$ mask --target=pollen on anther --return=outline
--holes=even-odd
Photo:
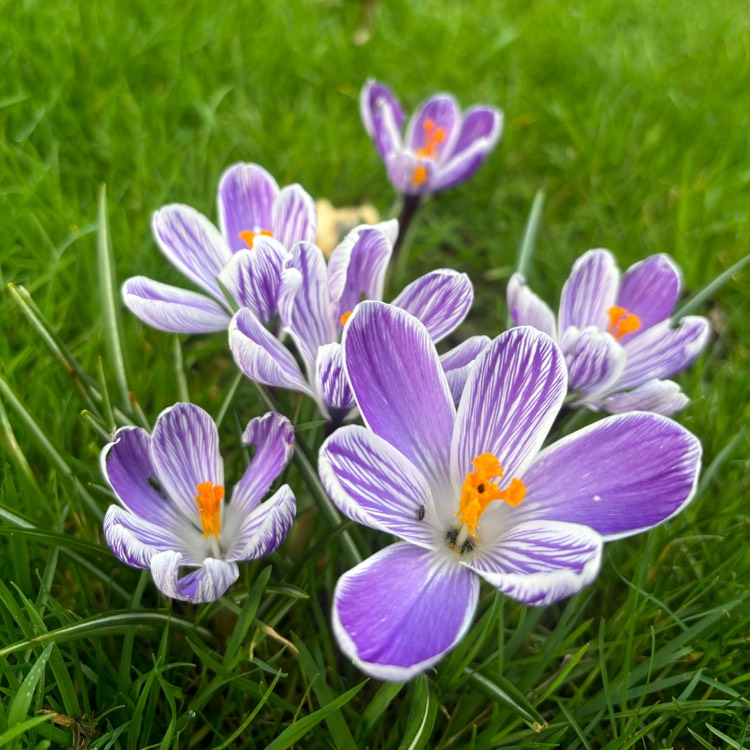
[[[219,537],[221,533],[221,502],[224,496],[224,487],[209,481],[200,483],[196,487],[196,493],[195,498],[198,508],[202,527],[205,538],[213,535]]]

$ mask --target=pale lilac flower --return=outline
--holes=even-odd
[[[562,352],[548,336],[528,327],[512,329],[496,338],[478,359],[469,376],[457,412],[428,331],[410,314],[382,303],[365,302],[356,309],[343,336],[343,358],[357,404],[367,426],[346,426],[333,433],[320,449],[319,474],[334,503],[348,518],[401,539],[343,575],[334,589],[333,629],[341,648],[365,673],[384,680],[406,680],[434,664],[465,635],[476,609],[480,577],[515,600],[532,605],[545,605],[576,593],[594,579],[600,567],[603,542],[648,530],[680,512],[694,495],[700,464],[701,444],[681,426],[660,415],[640,412],[608,417],[539,451],[568,391]]]
[[[503,117],[500,111],[491,107],[475,106],[462,113],[453,97],[447,94],[438,94],[424,102],[410,120],[403,138],[402,133],[405,116],[400,104],[387,86],[370,80],[363,87],[360,97],[360,110],[365,129],[373,140],[386,165],[389,180],[399,192],[409,195],[432,193],[454,186],[468,178],[475,172],[495,146],[501,136]]]
[[[589,250],[575,262],[570,276],[563,287],[557,322],[550,308],[527,287],[521,274],[514,274],[509,283],[507,293],[509,311],[516,325],[530,325],[552,336],[561,347],[568,367],[570,391],[576,395],[575,404],[613,413],[641,410],[670,415],[683,408],[688,400],[677,384],[668,379],[691,365],[707,344],[709,333],[708,319],[698,316],[687,316],[676,322],[670,319],[680,292],[680,274],[668,256],[661,254],[651,256],[632,266],[621,276],[613,256],[608,250]]]
[[[144,322],[160,330],[179,333],[202,333],[226,330],[236,307],[250,309],[265,326],[277,313],[277,296],[283,265],[289,257],[289,250],[297,241],[315,240],[317,215],[313,199],[298,185],[290,185],[280,190],[274,178],[258,165],[241,163],[232,166],[223,175],[218,186],[218,206],[221,231],[205,216],[187,205],[170,204],[155,212],[151,225],[158,245],[169,261],[208,295],[164,284],[142,276],[131,277],[122,286],[124,304]]]
[[[168,597],[197,603],[217,600],[238,577],[238,562],[262,557],[274,551],[286,537],[295,516],[295,497],[287,484],[281,487],[270,499],[260,502],[289,461],[294,449],[293,427],[287,418],[272,412],[250,421],[243,435],[243,443],[256,446],[254,456],[226,503],[223,462],[219,451],[217,426],[206,412],[193,404],[179,403],[160,413],[151,436],[144,429],[131,426],[120,428],[101,454],[102,471],[121,505],[110,505],[103,522],[106,541],[120,561],[137,568],[150,569],[157,587]]]
[[[299,243],[292,249],[292,257],[284,270],[279,297],[279,310],[282,323],[294,342],[304,364],[304,373],[290,351],[264,328],[250,310],[240,310],[231,321],[229,338],[231,351],[239,368],[251,379],[262,384],[300,391],[315,399],[322,413],[336,425],[351,415],[355,402],[344,373],[339,341],[349,316],[361,299],[382,299],[384,281],[398,228],[396,220],[370,227],[363,225],[354,229],[334,251],[327,266],[322,250],[310,243]],[[466,274],[444,269],[426,274],[408,285],[392,303],[416,315],[426,325],[433,340],[438,341],[455,329],[465,318],[473,299],[473,288]],[[488,342],[487,337],[475,336],[444,356],[444,365],[451,373],[451,386],[457,399],[473,361]]]

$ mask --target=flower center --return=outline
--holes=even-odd
[[[257,235],[273,237],[273,232],[270,230],[261,229],[257,231],[245,230],[238,233],[238,236],[247,244],[250,249],[252,249],[254,240]]]
[[[348,310],[341,315],[340,319],[340,323],[342,326],[346,325],[346,324],[348,320],[351,316],[353,311],[349,310]]]
[[[221,501],[224,496],[224,488],[209,481],[200,483],[196,487],[196,493],[195,497],[199,512],[204,534],[204,537],[214,536],[219,537],[221,532]]]
[[[476,457],[472,463],[476,470],[466,475],[459,502],[459,510],[455,515],[466,529],[469,535],[474,535],[478,527],[479,519],[492,501],[503,500],[513,507],[519,505],[525,497],[526,487],[520,479],[512,478],[508,487],[500,491],[498,484],[492,480],[503,476],[504,470],[495,456],[490,453],[485,453]]]
[[[642,325],[639,316],[626,310],[625,308],[616,305],[611,307],[607,310],[607,314],[610,320],[608,331],[617,341],[627,334],[631,333],[640,329]]]
[[[424,145],[416,152],[419,157],[424,158],[429,158],[434,159],[437,155],[437,151],[439,144],[445,140],[446,135],[446,131],[444,127],[437,127],[433,119],[425,119],[423,123],[424,137]]]

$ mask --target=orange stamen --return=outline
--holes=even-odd
[[[244,230],[238,233],[238,236],[252,249],[254,240],[257,235],[273,237],[273,232],[270,230],[264,230],[262,229],[256,232],[249,230]]]
[[[348,320],[351,316],[353,311],[349,310],[342,314],[340,318],[340,322],[342,326],[346,325],[346,324]]]
[[[437,127],[433,119],[427,119],[423,122],[424,136],[424,146],[416,151],[417,155],[422,158],[429,158],[434,159],[437,155],[437,149],[440,143],[444,141],[446,137],[446,131],[444,127]]]
[[[201,483],[196,486],[196,493],[195,497],[198,507],[202,526],[204,533],[204,537],[208,537],[212,535],[219,537],[221,532],[221,501],[224,496],[224,488],[209,481]]]
[[[611,307],[607,310],[607,314],[610,320],[608,331],[617,341],[627,334],[631,333],[640,329],[642,325],[639,316],[626,310],[625,308],[616,305]]]
[[[491,480],[501,478],[505,471],[495,456],[489,453],[485,453],[478,456],[472,461],[475,471],[468,473],[465,479],[459,503],[459,511],[455,514],[471,535],[475,534],[481,516],[492,501],[503,500],[514,507],[520,504],[526,495],[526,487],[520,479],[512,478],[508,487],[500,491],[498,484]]]
[[[412,176],[412,183],[413,187],[419,187],[427,181],[428,177],[427,169],[422,165],[420,165],[414,169]]]

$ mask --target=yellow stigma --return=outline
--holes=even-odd
[[[204,537],[214,536],[219,537],[221,532],[221,501],[224,496],[224,488],[209,481],[201,483],[196,486],[196,493],[195,497],[198,507],[202,526],[204,533]]]
[[[627,334],[631,333],[640,329],[642,324],[640,318],[635,314],[630,312],[624,308],[616,305],[611,307],[607,310],[607,314],[610,320],[608,331],[614,338],[618,340]]]
[[[346,324],[348,320],[351,316],[353,311],[349,310],[342,314],[340,318],[340,322],[342,326],[346,325]]]
[[[475,471],[468,473],[465,479],[459,503],[459,510],[455,515],[466,527],[469,533],[473,536],[476,532],[480,518],[490,503],[495,500],[503,500],[513,507],[519,505],[525,497],[526,487],[520,479],[512,478],[508,487],[501,491],[497,483],[491,480],[501,478],[505,471],[495,456],[489,453],[485,453],[478,456],[472,461]]]
[[[273,232],[269,230],[264,230],[262,229],[258,231],[244,230],[238,233],[238,236],[246,243],[248,247],[252,249],[254,240],[257,235],[273,237]]]

